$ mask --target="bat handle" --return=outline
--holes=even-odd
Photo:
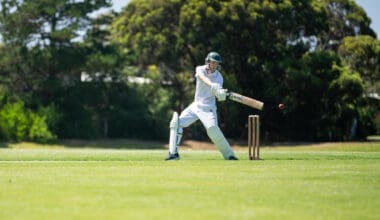
[[[224,89],[226,90],[226,95],[228,98],[231,94],[229,90],[228,89]]]

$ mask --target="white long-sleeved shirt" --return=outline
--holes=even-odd
[[[222,88],[223,86],[223,78],[221,74],[218,70],[216,70],[212,73],[207,73],[208,65],[204,65],[202,66],[197,66],[196,69],[196,75],[195,73],[196,81],[196,89],[195,94],[194,101],[198,106],[199,107],[204,108],[202,107],[216,109],[216,99],[214,95],[212,94],[211,90],[211,86],[208,85],[202,81],[198,76],[202,75],[210,79],[213,83],[218,83]]]

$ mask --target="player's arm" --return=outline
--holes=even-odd
[[[212,86],[214,83],[209,78],[205,76],[205,73],[204,73],[200,70],[197,69],[197,73],[198,71],[197,75],[200,80],[206,84],[210,86]]]
[[[201,73],[197,74],[198,78],[207,85],[208,85],[211,87],[211,91],[213,95],[215,95],[219,102],[220,101],[225,101],[226,99],[227,94],[227,90],[222,88],[222,87],[220,84],[213,82],[207,77],[203,74],[205,73]]]

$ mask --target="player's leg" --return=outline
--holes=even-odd
[[[175,113],[174,111],[172,119],[170,122],[170,126],[169,147],[169,154],[166,160],[178,160],[180,157],[178,151],[178,147],[182,138],[183,128],[188,126],[196,121],[199,118],[194,113],[192,110],[191,106],[190,106],[184,110],[179,117],[176,111]]]
[[[218,125],[216,110],[215,109],[211,109],[208,111],[201,111],[197,114],[199,118],[205,127],[208,135],[211,140],[216,146],[222,154],[224,158],[224,159],[229,160],[237,160],[237,159],[231,147],[226,139],[223,134]]]
[[[179,158],[178,150],[177,147],[178,139],[180,139],[180,135],[178,133],[179,128],[178,124],[179,119],[178,114],[177,112],[173,112],[173,115],[169,125],[170,129],[169,142],[169,154],[166,160],[178,160]]]
[[[222,154],[224,158],[224,159],[229,160],[237,160],[237,159],[231,147],[224,136],[222,132],[218,126],[212,126],[207,129],[207,133],[209,137],[213,142]]]

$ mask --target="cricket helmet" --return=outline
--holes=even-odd
[[[222,63],[222,59],[220,55],[218,54],[220,53],[214,52],[209,52],[205,60],[206,60],[206,63],[210,61],[214,61],[220,63]]]

